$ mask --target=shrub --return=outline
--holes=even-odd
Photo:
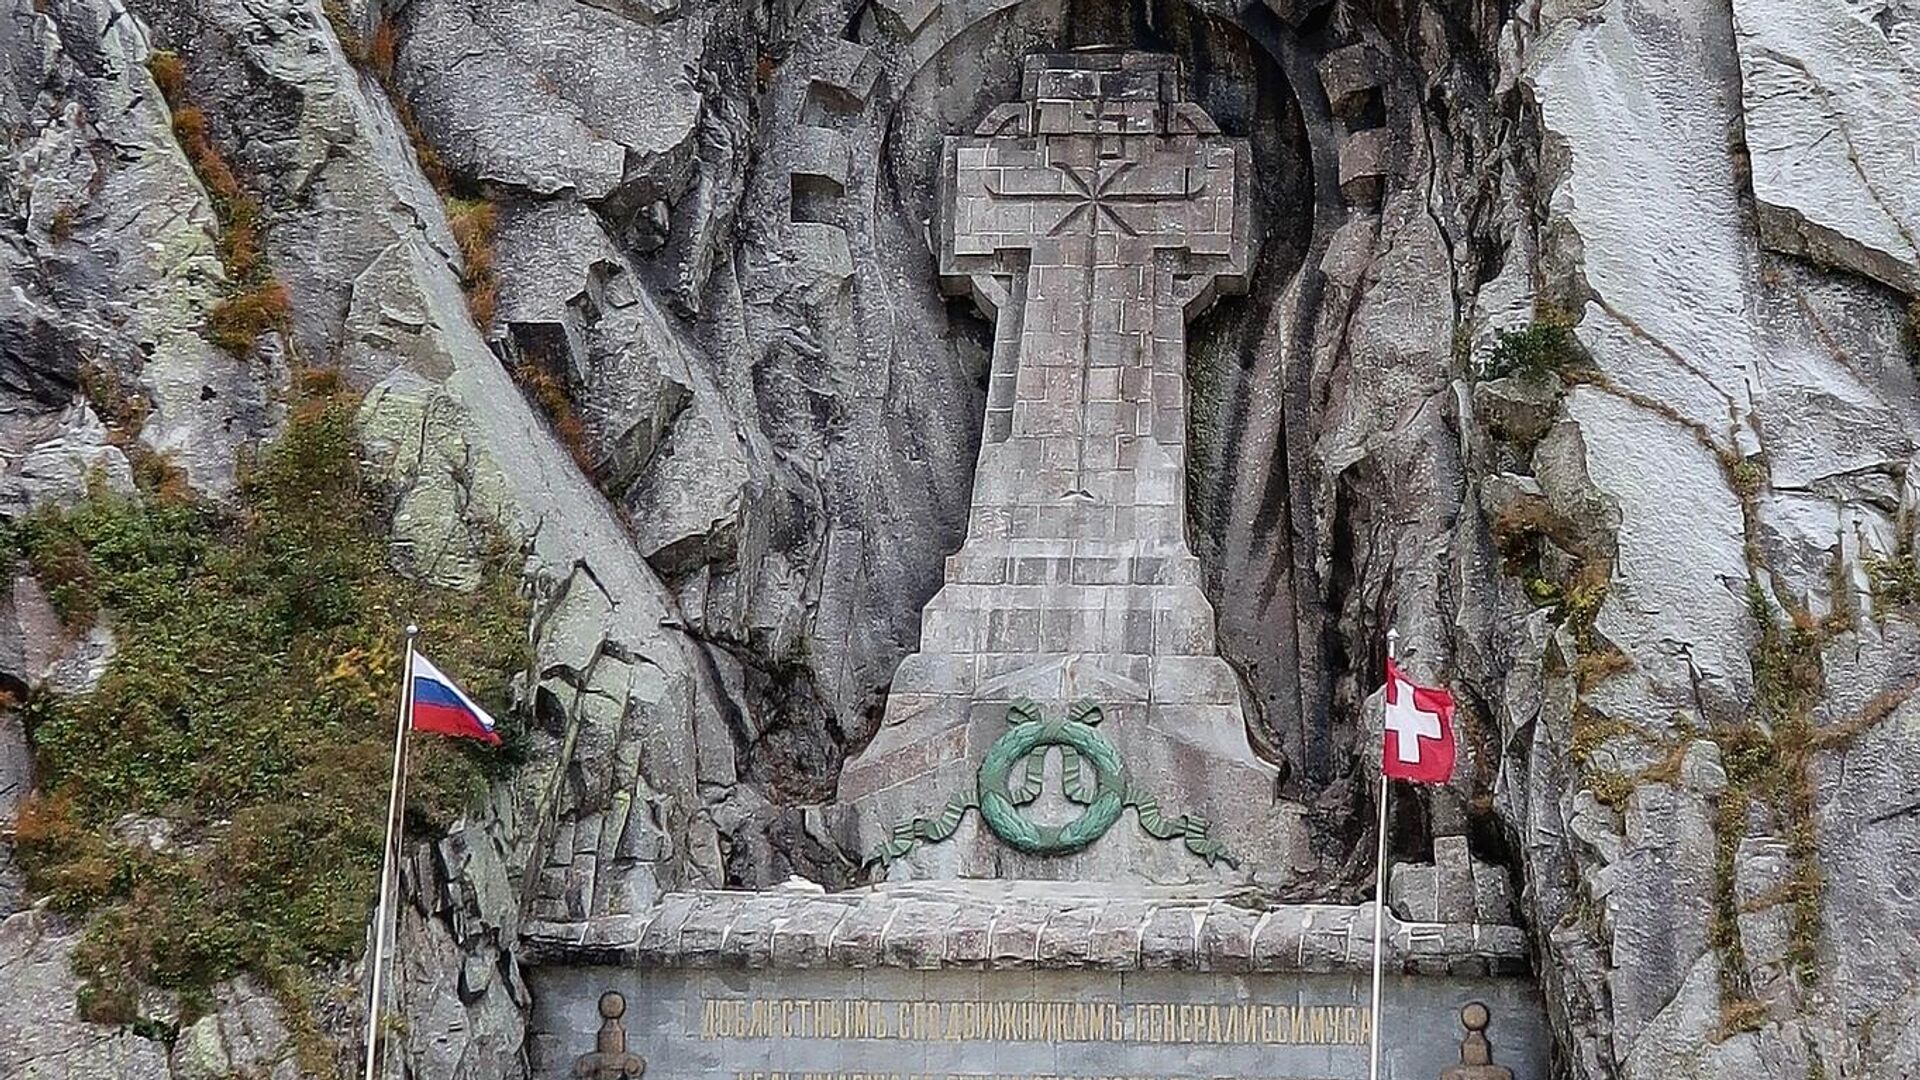
[[[208,336],[214,343],[232,352],[241,353],[249,349],[261,333],[286,327],[291,307],[290,296],[285,286],[275,280],[226,297],[215,308],[209,317]]]
[[[1484,363],[1483,378],[1494,379],[1517,375],[1540,376],[1554,373],[1573,362],[1577,354],[1571,325],[1559,317],[1549,316],[1540,318],[1524,329],[1513,331],[1501,330],[1496,332],[1496,344]]]
[[[88,1016],[123,1019],[144,984],[203,998],[212,984],[249,970],[278,985],[313,964],[350,958],[361,950],[380,857],[398,656],[396,629],[410,619],[421,624],[434,657],[482,700],[499,704],[510,672],[524,667],[526,605],[504,557],[471,594],[435,589],[402,579],[389,569],[383,498],[362,476],[353,431],[354,398],[329,382],[318,382],[296,399],[285,433],[243,476],[235,508],[97,494],[69,512],[28,519],[14,545],[36,568],[53,551],[84,566],[93,602],[115,632],[119,648],[95,689],[81,696],[36,698],[25,707],[43,789],[24,811],[17,846],[32,887],[62,907],[92,916],[75,963]],[[408,823],[417,832],[438,830],[516,760],[525,734],[505,715],[508,750],[425,738],[416,741]],[[174,825],[175,844],[160,852],[116,838],[112,824],[128,813],[162,815]]]
[[[494,239],[498,223],[498,209],[491,201],[451,198],[446,201],[449,223],[463,260],[462,284],[471,314],[484,334],[494,319],[498,286],[494,274]]]
[[[148,63],[149,71],[162,95],[169,105],[177,108],[185,102],[187,91],[186,71],[183,61],[177,53],[162,50],[154,52]]]

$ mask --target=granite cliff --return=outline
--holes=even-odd
[[[1302,813],[1293,899],[1353,902],[1371,882],[1370,715],[1388,626],[1419,669],[1447,680],[1464,702],[1467,760],[1454,785],[1402,806],[1390,828],[1399,860],[1439,864],[1437,839],[1467,838],[1474,872],[1510,885],[1546,995],[1564,1077],[1908,1078],[1920,1068],[1920,595],[1920,379],[1920,9],[1908,0],[1199,3],[1039,0],[0,0],[0,516],[12,522],[100,491],[143,492],[153,461],[211,506],[234,500],[238,464],[278,436],[298,371],[337,367],[358,392],[360,462],[389,494],[395,571],[454,589],[475,587],[499,536],[523,554],[532,666],[515,685],[528,760],[442,839],[411,848],[400,947],[408,1076],[523,1077],[522,924],[638,910],[673,888],[862,882],[864,852],[842,850],[826,818],[843,764],[868,743],[968,518],[994,335],[969,304],[941,296],[933,237],[940,142],[1018,95],[1022,56],[1113,43],[1177,55],[1199,106],[1250,147],[1259,255],[1246,286],[1188,329],[1188,534],[1257,748]],[[40,905],[15,868],[0,840],[0,1073],[30,1077],[298,1075],[300,1030],[352,1057],[354,1009],[337,998],[292,1006],[250,976],[224,983],[190,1016],[160,993],[126,1026],[79,1020],[70,963],[80,925]],[[0,679],[11,696],[86,692],[113,657],[112,623],[66,627],[25,566],[0,607]],[[0,712],[0,822],[34,785],[34,754],[20,710]],[[256,258],[235,257],[239,218],[259,227]]]

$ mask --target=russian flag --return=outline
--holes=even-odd
[[[495,746],[501,743],[493,718],[463,693],[454,682],[423,656],[414,653],[411,729],[459,737],[477,738]]]

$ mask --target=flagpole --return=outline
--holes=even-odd
[[[1374,910],[1371,998],[1371,1032],[1368,1080],[1379,1080],[1379,1066],[1381,1031],[1381,986],[1387,842],[1387,809],[1389,782],[1384,766],[1383,752],[1378,807],[1376,874],[1376,894]],[[1389,661],[1397,663],[1398,631],[1391,628],[1387,632],[1387,656]]]
[[[406,626],[406,638],[402,677],[402,690],[396,723],[393,760],[382,862],[374,946],[370,963],[371,983],[367,1028],[364,1080],[375,1080],[379,1060],[380,1024],[383,990],[383,973],[394,919],[391,904],[396,857],[402,812],[402,790],[407,732],[412,711],[413,694],[414,644],[419,632],[417,625]]]

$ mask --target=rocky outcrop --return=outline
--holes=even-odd
[[[1911,5],[1824,0],[1810,4],[1739,0],[1733,7],[1741,83],[1743,128],[1761,237],[1771,247],[1868,276],[1909,293],[1920,292],[1920,162],[1913,153],[1913,124],[1920,99],[1920,14]]]
[[[0,1069],[23,1080],[59,1080],[78,1075],[170,1077],[167,1047],[163,1042],[119,1028],[85,1023],[79,1017],[70,957],[78,935],[48,913],[25,910],[0,921],[0,975],[9,991],[0,997],[0,1028],[9,1034],[0,1040]]]
[[[0,1041],[0,1071],[23,1080],[60,1080],[81,1076],[136,1077],[158,1080],[218,1080],[237,1075],[289,1080],[308,1074],[297,1063],[295,1047],[273,993],[256,981],[246,978],[218,986],[205,1013],[183,1024],[178,1002],[160,993],[143,1002],[144,1024],[132,1027],[91,1023],[81,1019],[70,959],[81,938],[77,929],[42,909],[16,913],[0,922],[0,976],[9,991],[0,999],[0,1028],[9,1034]]]
[[[105,445],[98,418],[72,413],[71,397],[84,379],[126,413],[144,449],[170,459],[196,488],[220,496],[233,486],[236,449],[250,445],[274,425],[266,390],[275,380],[270,353],[254,364],[211,345],[201,334],[226,277],[214,245],[215,216],[206,193],[170,129],[169,112],[145,66],[154,49],[144,29],[108,2],[48,5],[10,0],[0,12],[7,27],[4,69],[26,138],[9,141],[0,170],[0,200],[17,226],[0,247],[0,264],[12,286],[0,300],[10,403],[0,455],[6,463],[5,502],[16,512],[32,502],[78,497],[96,467],[114,484],[129,484],[121,449]]]
[[[678,201],[691,183],[702,102],[703,54],[724,11],[717,5],[674,5],[653,14],[558,0],[514,0],[505,4],[470,0],[418,0],[401,8],[404,30],[402,90],[436,138],[435,146],[453,170],[480,183],[516,188],[541,197],[565,193],[596,202],[616,197],[645,216]]]
[[[1514,27],[1508,69],[1540,111],[1546,214],[1536,271],[1579,306],[1578,342],[1595,372],[1580,376],[1532,458],[1539,484],[1568,509],[1583,489],[1608,507],[1611,559],[1590,639],[1576,642],[1564,626],[1546,643],[1575,669],[1532,692],[1509,676],[1502,739],[1526,738],[1539,747],[1502,798],[1532,851],[1523,863],[1546,966],[1576,981],[1565,1019],[1568,1054],[1586,1076],[1888,1074],[1912,1063],[1857,1032],[1910,1010],[1912,985],[1857,987],[1824,976],[1866,940],[1888,966],[1905,920],[1846,886],[1827,831],[1862,819],[1836,801],[1821,746],[1849,741],[1803,702],[1849,697],[1841,682],[1895,688],[1909,663],[1870,644],[1889,631],[1869,620],[1854,568],[1899,558],[1908,507],[1901,490],[1920,420],[1897,329],[1900,305],[1872,287],[1824,275],[1761,250],[1780,241],[1771,207],[1831,207],[1833,233],[1851,233],[1854,248],[1786,246],[1887,278],[1864,252],[1879,240],[1859,228],[1861,200],[1878,178],[1870,157],[1829,169],[1809,144],[1836,139],[1834,97],[1769,76],[1771,38],[1821,50],[1814,8],[1789,15],[1704,3],[1651,13],[1627,2],[1575,13],[1543,9],[1538,28]],[[1763,228],[1754,230],[1733,141],[1744,120]],[[1849,655],[1844,679],[1793,652],[1823,647],[1828,660]],[[1869,134],[1891,99],[1841,122]],[[1579,781],[1547,763],[1551,755],[1585,759]],[[1857,722],[1876,738],[1891,737],[1889,714]],[[1896,73],[1839,62],[1868,82]],[[1755,797],[1772,784],[1807,796]]]

